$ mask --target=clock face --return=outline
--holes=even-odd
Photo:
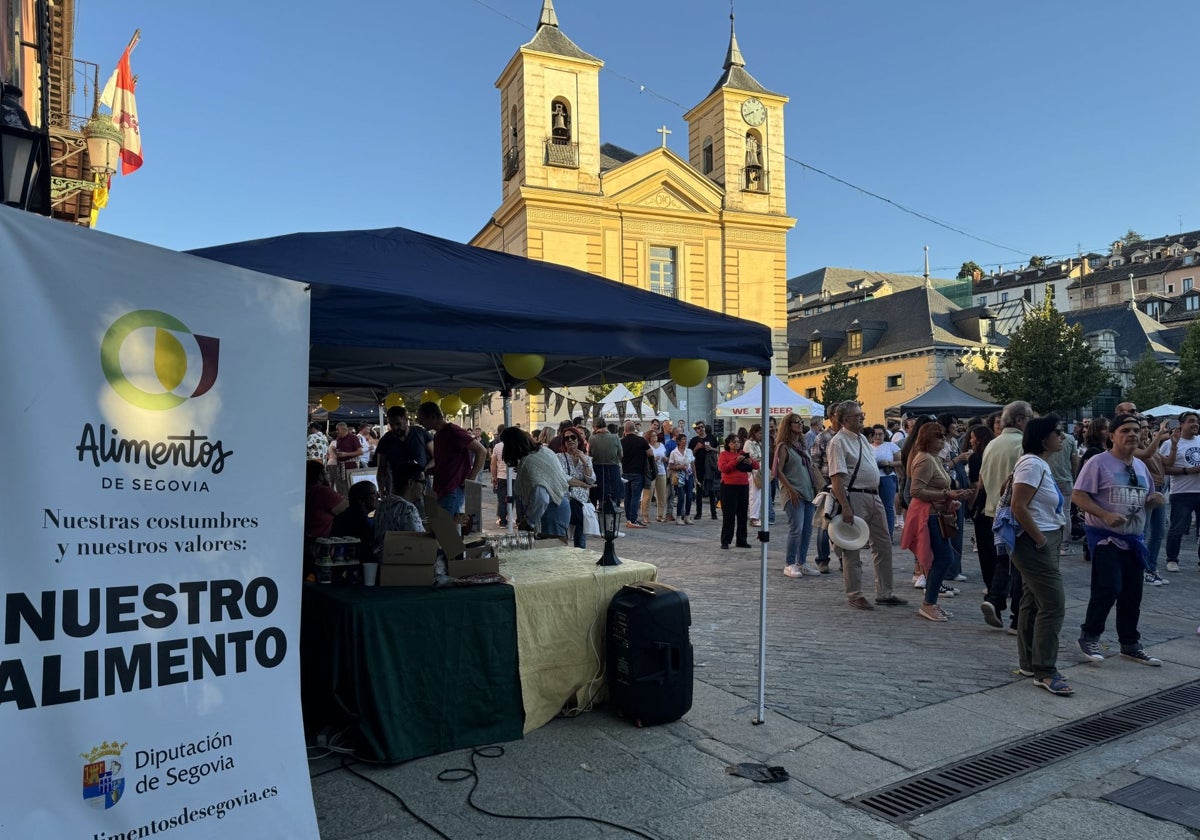
[[[755,98],[752,98],[745,101],[741,107],[741,113],[745,122],[752,126],[759,126],[765,121],[767,114],[766,108],[761,101]]]

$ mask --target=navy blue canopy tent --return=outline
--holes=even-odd
[[[503,353],[538,353],[548,357],[540,381],[559,386],[669,378],[667,364],[672,357],[708,359],[711,374],[770,368],[771,338],[767,326],[721,314],[568,268],[470,246],[402,228],[376,230],[300,233],[192,250],[198,256],[311,284],[310,384],[315,388],[384,390],[429,387],[445,391],[474,386],[494,391],[508,384],[500,359]]]

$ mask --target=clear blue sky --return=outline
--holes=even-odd
[[[738,39],[748,69],[766,88],[787,94],[788,206],[798,222],[789,239],[789,276],[829,265],[920,274],[925,244],[936,275],[952,277],[963,260],[1011,267],[1032,255],[1102,249],[1131,226],[1146,237],[1199,228],[1197,145],[1200,117],[1192,102],[1200,2],[1168,0],[1137,8],[1118,0],[963,2],[741,0],[736,6]],[[77,0],[76,57],[101,63],[103,80],[137,26],[143,37],[133,56],[146,165],[128,178],[117,178],[99,229],[180,250],[297,231],[405,226],[463,242],[472,236],[498,207],[501,185],[499,94],[492,85],[517,47],[531,38],[542,0],[408,0],[342,4],[307,0],[213,0],[202,4],[138,0]],[[705,96],[721,73],[729,33],[728,0],[555,0],[561,29],[582,48],[606,61],[600,87],[602,139],[641,153],[659,144],[658,125],[668,124],[671,147],[686,157],[685,111]],[[806,164],[995,243],[986,244],[924,221],[811,171]]]

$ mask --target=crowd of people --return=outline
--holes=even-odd
[[[487,469],[496,498],[496,521],[586,546],[588,534],[598,534],[597,511],[622,512],[629,530],[662,523],[683,526],[720,514],[719,549],[750,548],[750,528],[759,528],[764,493],[772,524],[778,495],[787,524],[783,573],[792,579],[831,573],[831,559],[838,558],[848,606],[862,611],[908,604],[895,590],[893,543],[913,553],[912,587],[921,592],[917,615],[938,624],[951,619],[943,600],[962,594],[964,541],[969,527],[985,592],[980,606],[984,622],[1016,636],[1020,671],[1054,694],[1072,694],[1055,661],[1066,608],[1060,561],[1078,548],[1091,567],[1091,597],[1076,645],[1088,661],[1105,659],[1099,640],[1112,613],[1123,658],[1154,666],[1162,662],[1143,651],[1138,628],[1143,587],[1168,585],[1157,564],[1165,545],[1167,573],[1180,571],[1180,542],[1200,509],[1200,416],[1193,411],[1157,425],[1123,402],[1112,418],[1096,417],[1067,427],[1054,415],[1039,416],[1022,400],[964,424],[953,414],[913,417],[868,427],[860,404],[851,401],[831,406],[827,421],[790,414],[764,431],[758,423],[718,439],[706,422],[697,420],[690,435],[670,421],[612,425],[599,418],[589,425],[580,417],[533,431],[500,426],[494,439],[447,421],[435,402],[420,405],[415,425],[401,406],[387,410],[387,432],[339,423],[332,441],[310,426],[306,536],[361,535],[365,553],[379,550],[384,530],[421,530],[421,505],[428,490],[450,514],[463,514],[464,484]],[[377,480],[338,487],[348,468],[375,467]],[[863,593],[861,554],[868,546],[874,570],[873,600]],[[837,538],[845,527],[862,531],[855,545]]]

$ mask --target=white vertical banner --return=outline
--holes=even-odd
[[[5,528],[0,588],[0,727],[5,733],[6,759],[0,767],[0,837],[93,840],[114,838],[317,837],[299,705],[299,637],[304,469],[295,437],[254,431],[263,418],[297,418],[306,406],[309,298],[301,285],[0,207],[1,348],[9,439],[18,442],[0,479]]]

